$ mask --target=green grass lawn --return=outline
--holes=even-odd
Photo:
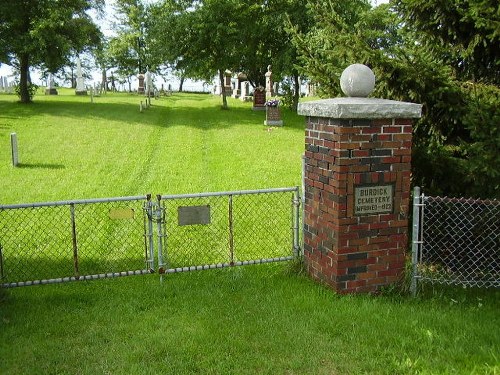
[[[0,374],[255,374],[500,374],[500,291],[426,290],[416,299],[388,293],[380,296],[339,296],[300,273],[297,265],[287,263],[168,275],[161,284],[157,275],[0,290]],[[153,108],[139,113],[139,97],[126,94],[108,94],[90,103],[90,98],[76,97],[71,90],[60,89],[57,97],[36,96],[34,105],[18,105],[14,96],[0,94],[0,204],[118,196],[142,194],[169,194],[292,186],[300,184],[301,155],[304,148],[304,118],[289,112],[284,113],[285,127],[270,130],[263,125],[264,113],[251,111],[251,104],[229,99],[230,111],[220,111],[220,99],[210,95],[176,94],[153,102]],[[18,134],[21,166],[17,169],[10,166],[10,132]]]
[[[9,193],[0,195],[0,203],[11,203],[135,195],[150,193],[157,194],[170,194],[229,190],[254,189],[300,185],[301,178],[301,155],[304,149],[304,118],[289,112],[284,113],[285,127],[269,129],[263,125],[264,113],[251,111],[251,104],[229,98],[230,111],[220,111],[220,99],[210,95],[180,94],[152,101],[153,106],[143,113],[139,112],[139,97],[122,94],[95,98],[93,105],[88,97],[78,97],[65,90],[59,90],[63,95],[49,97],[41,96],[35,98],[35,103],[28,106],[14,103],[15,96],[0,96],[0,179],[0,191]],[[17,132],[21,167],[15,169],[10,166],[10,132]]]

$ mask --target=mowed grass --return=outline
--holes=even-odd
[[[231,99],[229,112],[220,110],[220,99],[210,95],[180,94],[152,101],[153,106],[141,114],[139,110],[140,97],[123,94],[109,95],[95,98],[92,105],[89,97],[78,97],[63,88],[59,96],[37,96],[34,104],[27,106],[14,103],[15,96],[0,96],[0,200],[1,204],[27,202],[35,200],[49,201],[148,194],[169,194],[293,186],[301,184],[301,155],[304,149],[304,118],[288,112],[284,113],[286,127],[269,129],[263,125],[264,113],[251,111],[251,104]],[[17,132],[21,167],[12,169],[9,134]]]
[[[500,374],[500,291],[426,290],[417,300],[388,293],[380,296],[339,296],[300,273],[300,266],[288,263],[169,275],[160,283],[157,275],[0,290],[0,374],[254,374]],[[304,148],[304,118],[285,111],[285,127],[270,130],[263,125],[264,113],[250,111],[250,104],[230,99],[230,111],[220,111],[220,99],[209,95],[177,94],[153,102],[153,107],[139,114],[139,97],[126,94],[112,94],[94,99],[77,97],[69,90],[62,89],[58,97],[37,96],[31,106],[16,105],[14,96],[0,95],[0,204],[145,194],[168,194],[291,186],[300,184],[301,155]],[[18,169],[10,166],[10,132],[18,133],[21,165]]]

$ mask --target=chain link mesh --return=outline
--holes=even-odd
[[[262,260],[287,259],[293,255],[294,196],[296,189],[282,192],[239,194],[222,193],[218,195],[182,197],[170,197],[161,201],[165,215],[162,259],[159,263],[169,269],[176,269],[221,264],[232,264]],[[204,207],[209,213],[209,221],[202,224],[181,225],[180,207]]]
[[[90,275],[106,277],[114,273],[147,270],[148,250],[145,232],[145,220],[144,207],[147,201],[145,196],[143,199],[119,200],[67,202],[12,206],[0,206],[0,282],[5,286],[29,285],[33,283],[54,282],[62,278],[78,279]]]
[[[418,278],[437,283],[485,287],[500,287],[500,201],[488,201],[434,197],[425,197],[421,223],[422,243],[418,265]]]

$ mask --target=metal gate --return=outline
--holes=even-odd
[[[149,196],[128,197],[51,202],[0,206],[0,285],[4,287],[12,287],[114,277],[150,273],[154,269],[151,227],[147,219],[153,209]]]
[[[252,264],[285,261],[295,257],[300,253],[299,237],[300,201],[298,187],[290,188],[181,195],[165,195],[157,197],[158,207],[156,218],[158,229],[158,264],[160,274],[210,269]]]
[[[13,287],[154,273],[158,269],[159,274],[290,260],[300,252],[299,235],[299,193],[297,187],[276,189],[182,195],[159,195],[154,202],[150,195],[142,196],[52,202],[14,205],[0,205],[0,287]]]
[[[416,294],[417,280],[432,283],[459,285],[465,287],[471,286],[482,287],[500,287],[500,202],[496,200],[485,200],[426,196],[420,193],[420,188],[416,187],[414,191],[413,219],[412,272],[412,293]]]

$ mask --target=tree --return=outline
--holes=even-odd
[[[441,134],[441,138],[433,148],[427,148],[423,161],[422,176],[435,182],[433,188],[446,194],[500,198],[500,48],[500,4],[494,0],[431,0],[424,3],[411,0],[396,0],[395,4],[405,23],[413,28],[423,49],[448,69],[454,100],[435,100],[429,108],[436,122],[439,114],[445,114],[450,132]],[[434,167],[441,164],[442,168]],[[420,144],[425,146],[425,140]]]
[[[245,42],[238,27],[244,20],[253,19],[245,17],[257,8],[251,1],[225,0],[182,1],[168,0],[153,10],[152,15],[154,21],[150,23],[151,27],[150,31],[154,46],[155,54],[162,56],[164,61],[175,65],[176,70],[182,70],[187,77],[209,80],[213,77],[214,72],[218,72],[219,80],[222,88],[224,84],[224,73],[226,69],[234,69],[238,67],[240,58],[239,52]],[[228,109],[226,95],[223,89],[222,100],[222,108]]]
[[[496,0],[428,0],[424,2],[417,0],[395,0],[396,7],[405,20],[420,32],[420,40],[425,43],[427,48],[437,55],[441,55],[452,66],[461,80],[471,80],[500,85],[500,3]]]
[[[228,69],[237,72],[244,72],[252,86],[263,85],[268,64],[273,66],[273,76],[279,79],[285,75],[295,76],[297,102],[299,93],[298,72],[295,67],[296,59],[295,47],[290,43],[290,37],[285,31],[287,20],[293,19],[294,24],[304,19],[305,0],[232,0],[228,1],[216,0],[190,1],[166,0],[162,3],[152,8],[150,27],[150,45],[155,54],[178,70],[182,70],[184,75],[191,78],[209,80],[218,72],[218,78],[223,88],[223,72]],[[222,94],[223,108],[228,107],[224,91]]]
[[[427,194],[452,195],[472,195],[486,197],[494,197],[500,194],[500,169],[499,160],[500,128],[498,124],[500,103],[497,85],[476,82],[495,82],[495,72],[488,71],[485,66],[493,67],[499,65],[497,57],[490,61],[472,58],[475,44],[464,43],[458,35],[449,37],[446,42],[439,34],[444,27],[450,34],[454,28],[444,25],[421,28],[415,26],[411,18],[422,8],[427,8],[429,2],[416,2],[412,0],[399,0],[399,3],[412,3],[416,12],[409,15],[387,4],[372,9],[363,1],[351,2],[348,10],[340,0],[310,1],[309,8],[315,24],[307,33],[295,33],[293,40],[299,50],[304,73],[320,83],[321,91],[325,96],[340,96],[339,78],[342,71],[349,65],[356,62],[366,64],[373,69],[377,78],[377,84],[374,96],[423,104],[424,116],[414,125],[413,182],[426,188]],[[434,11],[427,10],[427,15],[436,13],[428,22],[440,17],[440,8],[436,5],[445,3],[447,9],[460,8],[465,2],[449,0],[444,2],[430,1],[435,6]],[[497,52],[492,44],[497,43],[497,34],[489,32],[481,42],[491,56]],[[488,17],[481,22],[477,20],[478,28],[467,22],[471,35],[480,35],[484,24],[491,24]],[[455,26],[460,30],[462,26],[459,21]],[[437,30],[434,36],[431,32],[433,27]],[[419,22],[425,23],[425,16]]]
[[[131,76],[135,74],[144,73],[147,68],[154,70],[154,64],[148,51],[147,39],[148,23],[147,8],[141,0],[116,0],[114,6],[116,13],[117,22],[115,27],[116,35],[109,41],[109,52],[117,67],[121,75],[127,75]]]
[[[86,12],[92,8],[99,8],[103,6],[104,0],[61,0],[57,1],[47,0],[11,0],[0,3],[0,38],[3,52],[0,51],[1,62],[17,66],[20,74],[19,90],[21,102],[26,103],[31,102],[29,86],[29,70],[31,66],[37,66],[54,73],[66,63],[66,57],[72,53],[79,53],[90,47],[98,44],[102,34]]]

